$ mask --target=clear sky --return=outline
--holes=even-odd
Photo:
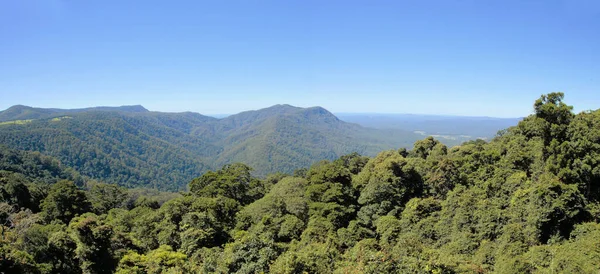
[[[313,1],[209,0],[181,1],[85,0],[0,0],[0,110],[18,104],[40,107],[74,108],[105,105],[109,106],[139,104],[156,111],[193,111],[205,114],[232,113],[283,103],[299,106],[322,106],[333,112],[415,113],[511,117],[531,114],[533,101],[543,93],[564,91],[567,103],[575,106],[576,111],[600,108],[600,0],[441,1],[385,1],[317,0]]]

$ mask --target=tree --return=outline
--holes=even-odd
[[[545,95],[541,95],[541,97],[535,101],[534,106],[535,115],[551,124],[560,125],[569,124],[573,116],[572,111],[573,107],[569,106],[562,102],[564,98],[564,93],[560,92],[554,92]]]
[[[32,203],[32,197],[23,177],[16,174],[10,173],[0,172],[0,200],[12,205],[19,209],[22,208],[27,208],[31,209],[35,208]]]
[[[439,150],[438,154],[442,154],[441,153],[445,154],[446,149],[444,145],[439,142],[439,141],[434,139],[434,138],[430,136],[422,140],[415,142],[413,149],[409,155],[426,159],[434,149]]]
[[[73,182],[64,180],[54,184],[50,190],[48,195],[44,200],[41,207],[42,209],[42,215],[46,222],[50,222],[55,219],[59,220],[66,224],[74,217],[89,211],[91,206],[86,197],[85,193],[77,188]]]
[[[189,185],[190,192],[198,196],[211,197],[222,196],[234,199],[244,205],[252,202],[252,198],[248,193],[249,189],[255,184],[259,183],[258,179],[251,176],[251,168],[246,165],[239,163],[226,165],[220,170],[216,172],[210,171],[198,178],[191,181]]]
[[[132,251],[124,256],[119,263],[118,269],[116,273],[122,274],[141,273],[157,274],[160,273],[184,273],[184,265],[187,258],[185,254],[175,251],[169,246],[163,245],[145,255],[141,255],[136,252]]]
[[[103,214],[107,213],[111,209],[116,208],[123,207],[127,198],[127,194],[126,189],[114,184],[94,183],[91,187],[87,194],[88,199],[90,202],[93,209],[96,214]]]
[[[407,165],[407,160],[395,151],[386,151],[379,154],[374,158],[370,160],[353,182],[356,188],[360,189],[360,195],[357,202],[362,206],[358,213],[358,217],[366,226],[372,226],[372,222],[378,218],[389,213],[398,214],[401,207],[409,200],[414,197],[418,197],[423,191],[423,182],[421,176],[416,172],[412,166]]]
[[[103,223],[94,213],[87,213],[73,219],[69,225],[69,229],[77,245],[76,255],[80,262],[80,266],[84,273],[112,273],[116,267],[118,262],[114,256],[115,251],[112,247],[113,239],[113,232],[112,227]]]

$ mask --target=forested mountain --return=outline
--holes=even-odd
[[[381,150],[396,147],[408,147],[420,136],[401,130],[375,130],[343,122],[322,107],[300,108],[287,105],[278,105],[258,111],[245,112],[222,119],[219,124],[222,139],[217,143],[224,148],[216,162],[218,166],[228,163],[237,162],[247,163],[261,174],[279,172],[291,172],[296,169],[309,166],[317,160],[326,159],[331,160],[352,152],[356,152],[367,155],[374,155]]]
[[[132,113],[114,112],[93,112],[76,113],[58,118],[39,119],[23,124],[6,124],[0,126],[0,143],[18,149],[36,151],[56,157],[64,164],[72,167],[84,175],[129,187],[140,186],[177,190],[179,184],[209,169],[202,163],[202,157],[215,153],[218,149],[180,130],[187,121],[181,117],[176,118],[178,125],[169,126],[171,117],[155,117],[150,114],[140,116]]]
[[[332,161],[322,161],[295,175],[273,174],[263,179],[252,176],[249,167],[243,164],[230,164],[189,181],[189,191],[161,205],[146,198],[124,205],[125,196],[105,185],[82,190],[70,181],[61,181],[53,185],[44,196],[27,204],[18,204],[13,193],[23,193],[38,183],[29,182],[18,192],[6,193],[0,206],[2,237],[0,244],[0,271],[10,273],[399,273],[600,273],[600,139],[600,110],[572,114],[572,107],[565,104],[561,92],[544,95],[534,103],[534,113],[489,141],[472,141],[450,148],[430,137],[417,141],[410,150],[403,149],[382,151],[373,158],[350,153]]]
[[[39,119],[56,117],[73,113],[87,112],[92,111],[109,111],[132,112],[147,112],[149,111],[140,105],[115,107],[97,107],[78,109],[63,109],[41,108],[36,108],[20,105],[15,105],[1,112],[0,113],[0,122],[19,120]]]
[[[366,128],[341,121],[322,107],[300,108],[284,105],[277,105],[263,110],[245,112],[220,119],[189,112],[183,113],[169,113],[151,112],[140,106],[129,106],[112,108],[104,107],[70,110],[32,108],[23,106],[14,106],[0,113],[0,143],[15,149],[37,151],[54,157],[88,177],[129,187],[142,186],[165,190],[177,190],[183,188],[189,180],[207,171],[229,163],[238,162],[246,163],[253,168],[255,176],[276,172],[292,172],[298,168],[307,167],[318,160],[327,159],[332,160],[347,153],[356,152],[366,155],[374,155],[380,150],[398,147],[407,147],[421,136],[403,130],[379,130]]]

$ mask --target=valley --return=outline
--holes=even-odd
[[[91,178],[128,187],[144,187],[169,191],[183,190],[189,181],[207,171],[216,169],[223,165],[238,162],[250,165],[255,176],[264,176],[271,173],[280,172],[291,174],[295,169],[306,168],[321,160],[332,160],[353,152],[371,156],[382,150],[403,147],[408,148],[423,136],[400,129],[374,129],[342,121],[328,111],[320,107],[300,108],[287,105],[276,105],[265,109],[244,112],[219,119],[191,112],[175,113],[151,112],[140,106],[106,107],[67,110],[34,108],[23,106],[14,106],[0,113],[0,143],[15,149],[37,151],[57,158],[64,164],[72,167],[82,174]]]

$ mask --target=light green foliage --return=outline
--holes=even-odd
[[[0,269],[1,269],[10,273],[40,273],[42,272],[31,255],[26,252],[14,249],[7,246],[0,246]]]
[[[58,122],[65,119],[71,119],[74,117],[68,116],[63,116],[61,117],[56,117],[51,119],[52,122]]]
[[[304,190],[307,183],[305,179],[290,177],[286,177],[273,186],[270,192],[262,198],[244,208],[238,215],[238,228],[250,227],[250,225],[259,223],[264,217],[279,218],[287,214],[293,215],[301,219],[306,219],[308,212],[307,200],[304,197]]]
[[[561,125],[570,123],[573,116],[574,116],[572,112],[573,107],[567,105],[562,101],[564,98],[564,93],[558,92],[554,92],[542,96],[534,102],[534,107],[535,115],[553,125]]]
[[[416,141],[410,155],[424,159],[428,158],[430,155],[435,156],[441,156],[447,154],[447,148],[437,140],[430,136],[422,140]]]
[[[382,216],[389,214],[396,214],[408,200],[421,194],[423,190],[423,183],[421,177],[412,166],[407,165],[407,160],[395,151],[386,151],[381,153],[371,160],[367,164],[357,176],[354,182],[355,187],[360,190],[360,195],[357,201],[361,206],[358,217],[365,225],[371,226],[373,221]]]
[[[34,120],[30,119],[26,119],[28,120],[18,120],[8,121],[0,122],[0,126],[5,125],[24,125],[32,122]]]
[[[167,246],[162,246],[150,252],[146,255],[130,252],[124,256],[119,263],[118,269],[116,273],[122,274],[141,273],[155,274],[164,273],[182,273],[184,270],[184,265],[187,258],[185,254],[173,251],[171,247]]]
[[[305,196],[309,201],[309,214],[311,218],[320,217],[327,219],[332,225],[334,230],[346,226],[351,219],[356,210],[356,193],[352,186],[352,174],[347,165],[352,165],[356,172],[361,169],[350,159],[346,158],[346,160],[342,159],[332,162],[324,161],[313,165],[308,171],[306,176],[309,182],[305,192]]]
[[[237,162],[236,164],[226,165],[220,170],[216,172],[209,171],[200,177],[191,181],[189,185],[190,192],[198,196],[211,197],[224,196],[238,201],[240,204],[245,205],[252,202],[253,197],[247,194],[251,187],[260,183],[256,178],[252,177],[250,173],[251,168],[246,165]]]
[[[430,173],[426,180],[425,184],[430,187],[431,192],[436,196],[441,198],[445,197],[447,193],[453,189],[455,185],[460,184],[464,184],[465,180],[459,171],[458,167],[455,161],[447,158],[444,158],[436,165]]]

